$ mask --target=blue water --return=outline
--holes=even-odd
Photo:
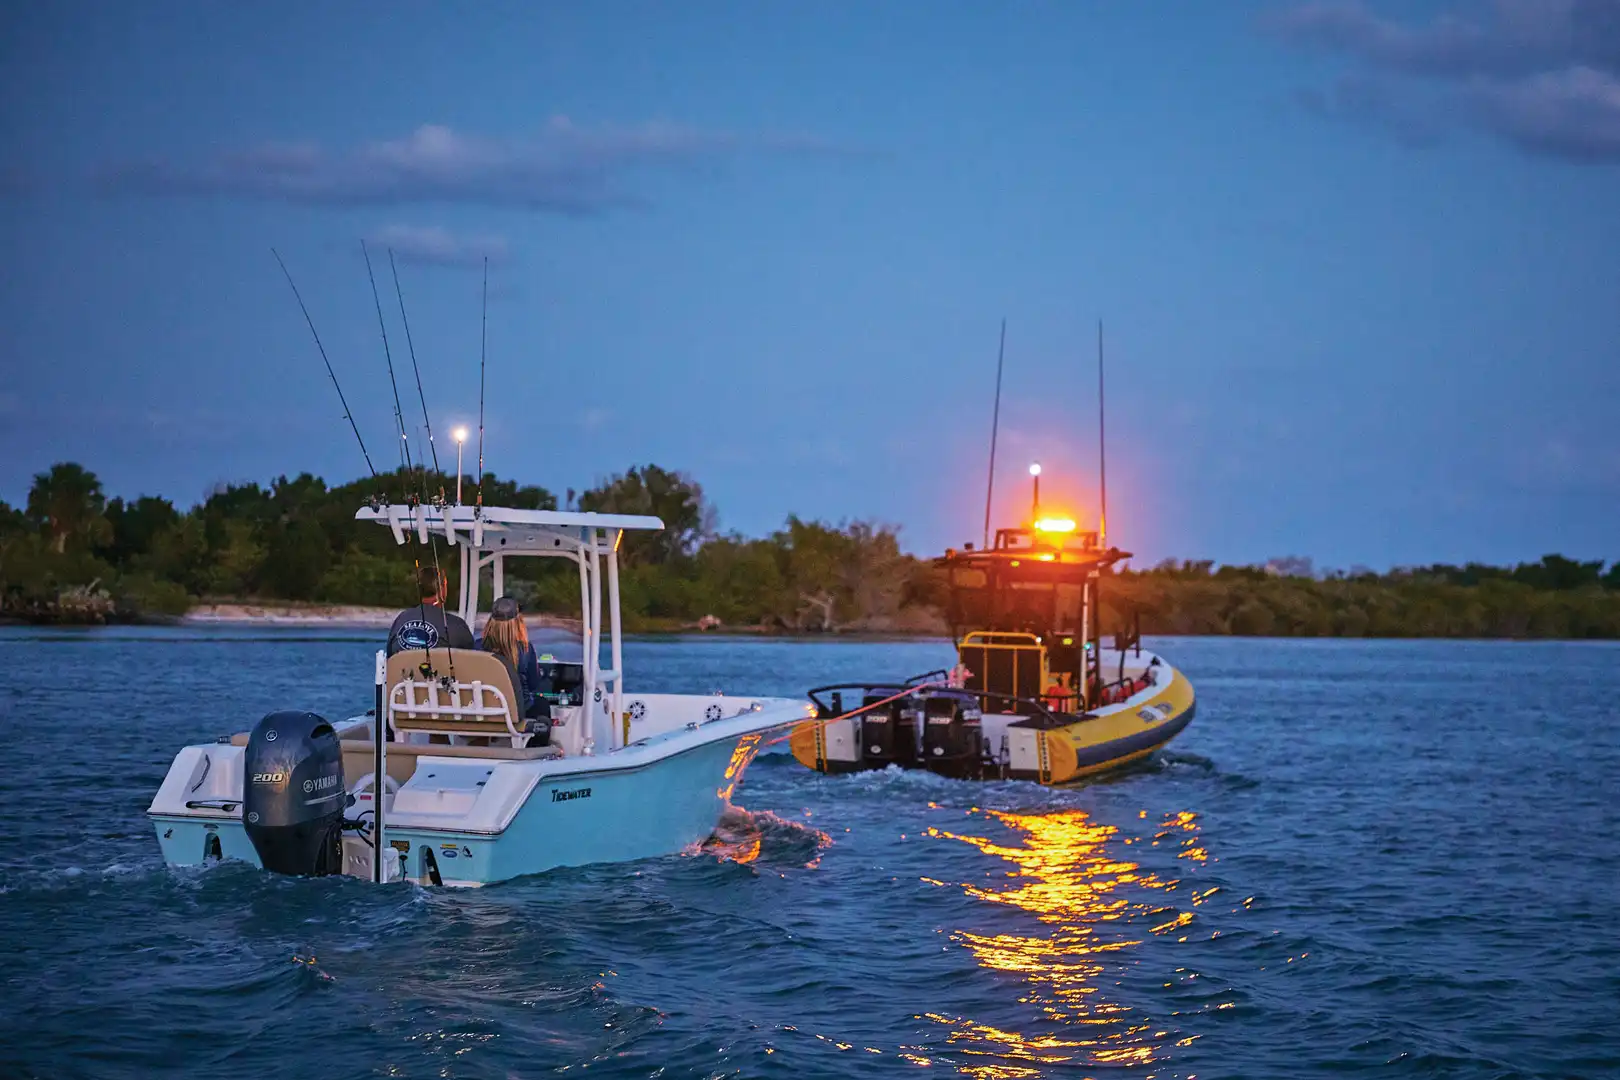
[[[343,716],[367,706],[372,637],[353,633],[0,630],[0,941],[6,958],[0,1020],[0,1077],[631,1077],[1090,1076],[1223,1077],[1600,1077],[1620,1075],[1620,925],[1613,912],[1620,875],[1620,650],[1615,645],[1171,640],[1158,646],[1196,681],[1199,718],[1158,762],[1123,777],[1061,792],[1021,783],[971,784],[908,773],[822,779],[778,754],[755,762],[737,793],[738,812],[703,853],[541,875],[471,892],[276,878],[240,865],[173,872],[162,865],[143,811],[179,745],[247,727],[264,712],[291,705]],[[914,672],[950,661],[944,643],[637,640],[626,664],[645,688],[796,693],[817,682]]]

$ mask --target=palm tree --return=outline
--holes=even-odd
[[[56,463],[47,472],[36,474],[27,502],[26,515],[38,527],[45,531],[52,549],[59,554],[64,553],[70,540],[92,546],[106,541],[110,535],[110,525],[104,516],[106,502],[101,483],[95,475],[76,463]]]

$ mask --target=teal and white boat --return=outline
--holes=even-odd
[[[472,887],[562,866],[631,860],[692,850],[711,835],[747,765],[763,746],[812,714],[804,700],[730,694],[688,695],[636,692],[627,685],[621,639],[618,552],[626,531],[663,528],[654,517],[433,504],[364,506],[355,517],[390,528],[397,543],[442,544],[460,560],[459,615],[471,626],[477,625],[478,583],[488,568],[496,597],[504,594],[504,559],[522,556],[572,558],[580,576],[582,661],[544,664],[551,686],[541,722],[526,719],[509,667],[492,653],[440,648],[375,656],[372,711],[333,723],[308,712],[274,712],[250,731],[181,749],[148,810],[166,863],[183,866],[228,857],[289,874],[345,874],[376,880]]]

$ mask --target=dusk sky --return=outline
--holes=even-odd
[[[339,483],[366,469],[272,246],[293,271],[378,467],[398,463],[391,394],[360,242],[372,243],[407,422],[422,422],[386,261],[394,248],[442,460],[453,424],[477,422],[481,264],[490,256],[486,462],[492,471],[562,493],[643,461],[691,472],[718,508],[721,528],[759,535],[800,517],[885,520],[920,554],[980,537],[999,321],[1008,321],[995,517],[1006,524],[1028,511],[1027,463],[1040,459],[1047,502],[1096,518],[1096,324],[1107,334],[1109,538],[1149,563],[1170,555],[1247,563],[1295,553],[1338,567],[1567,556],[1620,559],[1620,0],[1502,0],[1472,3],[879,4],[8,4],[0,15],[0,498],[20,506],[35,471],[72,459],[99,473],[110,495],[162,494],[188,507],[214,485],[311,471]]]

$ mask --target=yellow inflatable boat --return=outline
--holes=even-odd
[[[1098,533],[1076,532],[1072,521],[1048,518],[1025,528],[998,530],[992,549],[951,551],[936,562],[949,586],[948,614],[959,665],[898,682],[860,682],[818,687],[808,693],[819,714],[795,728],[789,744],[801,764],[826,774],[899,766],[970,779],[1020,779],[1058,785],[1145,759],[1180,733],[1195,716],[1195,692],[1186,677],[1160,656],[1142,648],[1139,632],[1119,633],[1106,657],[1101,649],[1098,600],[1103,579],[1130,553],[1100,547]]]

